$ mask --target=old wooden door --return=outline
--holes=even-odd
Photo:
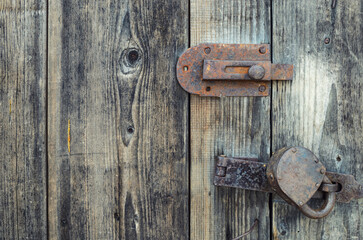
[[[212,184],[215,156],[222,154],[232,156],[255,156],[267,162],[273,151],[285,146],[299,145],[311,149],[329,170],[353,175],[362,183],[363,157],[363,29],[362,0],[320,0],[312,1],[250,0],[1,0],[0,5],[0,220],[0,239],[186,239],[229,240],[247,231],[257,218],[260,224],[244,239],[363,239],[363,200],[354,201],[349,204],[338,204],[329,216],[321,220],[311,220],[275,196],[263,193],[216,187]],[[190,96],[182,90],[176,79],[175,66],[179,56],[189,47],[203,42],[220,43],[271,43],[273,61],[294,64],[295,73],[293,82],[273,83],[270,97],[244,97],[214,98]]]

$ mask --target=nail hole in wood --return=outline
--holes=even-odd
[[[120,219],[120,217],[118,213],[116,213],[118,212],[114,213],[114,217],[118,222]]]

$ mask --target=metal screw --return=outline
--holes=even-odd
[[[326,37],[324,40],[325,45],[326,44],[329,44],[330,42],[330,38]]]
[[[320,172],[321,174],[325,174],[325,169],[321,169]]]
[[[269,175],[270,179],[274,179],[274,178],[273,174],[271,174]]]
[[[206,87],[206,91],[210,92],[209,91],[212,89],[210,87]]]
[[[320,184],[318,183],[316,183],[317,188]]]
[[[315,162],[318,163],[320,161],[317,159],[315,159]]]
[[[300,201],[299,204],[301,206],[304,204]]]
[[[206,47],[204,51],[207,55],[208,54],[212,51],[211,50],[208,46],[207,49]]]
[[[264,92],[266,90],[266,86],[262,85],[261,86],[260,85],[258,89],[260,92]]]
[[[292,152],[295,153],[297,152],[297,149],[296,148],[292,148]]]
[[[265,54],[266,52],[266,48],[263,46],[259,48],[259,52],[262,54]]]
[[[184,71],[188,71],[188,66],[184,66],[183,69]]]

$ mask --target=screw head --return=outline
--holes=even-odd
[[[300,206],[304,205],[303,204],[300,200],[299,205]]]
[[[260,85],[262,86],[258,86],[260,87],[258,88],[260,92],[264,92],[266,89],[267,88],[263,85]]]
[[[320,161],[317,159],[315,159],[315,162],[318,163]]]
[[[263,46],[259,48],[259,52],[262,54],[265,54],[266,52],[266,48],[267,47]]]
[[[316,183],[317,188],[320,184],[318,183]]]
[[[325,45],[326,44],[329,44],[330,42],[330,38],[326,37],[324,40]]]
[[[292,148],[291,150],[294,154],[295,152],[296,154],[297,150],[296,148]]]
[[[274,179],[274,177],[272,173],[269,175],[270,179]]]
[[[205,53],[208,54],[212,51],[211,50],[209,47],[206,47],[204,50]]]
[[[321,174],[325,174],[325,169],[321,169],[320,172]]]

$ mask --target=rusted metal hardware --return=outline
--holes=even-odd
[[[292,148],[283,148],[276,152],[269,161],[266,173],[270,184],[274,192],[275,192],[287,202],[298,207],[306,216],[316,219],[327,216],[332,210],[335,204],[336,198],[336,192],[330,192],[326,193],[327,197],[325,202],[320,209],[311,209],[306,203],[311,199],[322,183],[331,184],[331,182],[325,175],[326,169],[314,154],[306,148],[298,147],[294,147]]]
[[[268,182],[266,174],[266,164],[257,160],[259,159],[251,158],[231,158],[223,156],[218,156],[216,166],[216,172],[214,180],[214,184],[218,186],[224,186],[237,188],[241,188],[249,190],[271,192],[271,187]]]
[[[229,96],[268,96],[270,91],[271,84],[271,80],[292,80],[293,76],[293,65],[285,64],[271,64],[270,46],[267,44],[200,44],[200,45],[190,48],[179,58],[177,65],[177,77],[180,84],[188,93],[204,96],[212,96],[216,97]]]
[[[321,218],[329,214],[335,205],[335,201],[346,203],[353,199],[363,198],[363,186],[356,181],[352,175],[343,174],[331,172],[327,172],[326,169],[312,152],[305,148],[299,147],[292,147],[290,148],[284,148],[278,151],[273,155],[268,163],[261,162],[254,158],[233,158],[222,156],[217,157],[216,172],[214,179],[214,185],[219,186],[232,187],[265,192],[271,192],[276,193],[288,203],[296,206],[307,216],[311,218]],[[320,209],[311,209],[306,203],[312,198],[325,198],[324,203]]]
[[[338,202],[349,203],[351,200],[363,198],[363,185],[362,185],[355,180],[354,176],[346,174],[342,174],[333,172],[326,172],[326,176],[334,183],[338,183],[339,187],[342,189],[338,189],[337,196],[337,200]]]
[[[300,207],[305,204],[310,200],[321,184],[325,175],[326,169],[318,159],[308,150],[304,148],[298,148],[285,148],[281,149],[274,154],[269,161],[266,173],[270,184],[275,192],[290,204],[296,205]]]
[[[298,206],[301,212],[306,216],[310,218],[317,219],[323,218],[324,217],[328,215],[333,209],[335,205],[336,199],[336,192],[324,192],[325,196],[326,194],[324,204],[318,209],[312,209],[307,203],[301,206]],[[323,183],[326,184],[330,184],[332,183],[328,177],[324,175]]]

